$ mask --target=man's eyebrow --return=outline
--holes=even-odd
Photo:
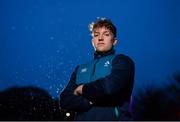
[[[110,33],[110,31],[105,31],[102,33],[108,33],[106,32]]]
[[[94,33],[99,33],[101,32],[94,31]]]
[[[106,30],[108,31],[104,31],[103,33],[110,33],[110,31]],[[95,33],[99,33],[101,32],[95,31],[93,32]]]

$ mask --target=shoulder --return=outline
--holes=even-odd
[[[134,61],[132,60],[133,59],[128,56],[124,54],[116,54],[116,55],[113,60],[113,64],[121,63],[122,65],[122,63],[134,65]]]
[[[86,62],[88,63],[83,63],[76,66],[75,70],[77,71],[75,72],[82,72],[83,70],[83,72],[90,68],[92,64],[92,62]]]
[[[74,69],[72,73],[72,75],[76,75],[80,66],[81,65],[77,65]]]
[[[76,68],[78,69],[88,67],[91,65],[96,61],[92,60],[78,65],[77,66]]]

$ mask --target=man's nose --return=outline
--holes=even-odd
[[[98,39],[99,41],[103,41],[103,35],[100,35]]]

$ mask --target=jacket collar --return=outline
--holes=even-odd
[[[115,50],[113,49],[110,50],[106,52],[97,52],[97,50],[94,54],[94,59],[98,59],[109,55],[115,54]]]

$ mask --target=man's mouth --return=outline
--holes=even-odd
[[[104,43],[99,43],[96,45],[100,46],[105,44]]]

